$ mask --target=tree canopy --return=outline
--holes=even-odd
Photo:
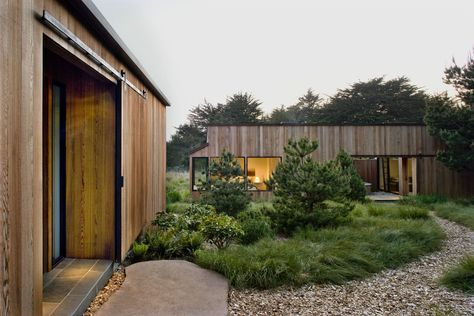
[[[446,144],[446,148],[437,153],[437,159],[451,169],[458,171],[469,170],[474,172],[474,62],[471,56],[465,66],[459,67],[453,60],[453,65],[445,69],[445,75],[444,79],[445,83],[453,85],[457,92],[457,100],[452,100],[445,93],[429,98],[425,120],[431,135],[439,137]]]
[[[379,77],[363,82],[358,82],[353,84],[348,88],[338,90],[336,93],[323,108],[320,114],[320,123],[341,124],[374,124],[397,123],[422,123],[425,109],[426,99],[426,94],[418,87],[410,83],[409,79],[405,77],[397,78],[385,81],[383,77]]]
[[[273,123],[303,123],[318,122],[318,114],[320,110],[323,100],[319,95],[314,93],[312,89],[308,89],[304,96],[299,98],[297,103],[291,106],[287,107],[282,105],[278,108],[274,109],[268,117],[266,122]]]

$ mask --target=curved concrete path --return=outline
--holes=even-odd
[[[108,301],[99,309],[97,315],[101,316],[132,315],[211,315],[227,315],[228,281],[219,274],[202,268],[190,262],[179,260],[160,260],[143,262],[131,265],[126,268],[126,278],[120,289],[110,297]]]

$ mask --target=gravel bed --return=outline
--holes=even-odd
[[[449,221],[434,216],[435,221],[442,227],[447,236],[441,251],[433,253],[400,268],[395,270],[386,270],[362,281],[352,281],[342,285],[307,285],[300,288],[280,288],[273,290],[260,291],[256,290],[241,290],[231,289],[229,293],[229,315],[447,315],[474,315],[474,297],[458,292],[451,292],[437,284],[437,280],[447,268],[457,263],[464,255],[474,252],[474,231]]]
[[[125,279],[125,270],[123,266],[120,266],[112,275],[105,287],[97,294],[95,298],[91,303],[87,310],[83,314],[83,316],[91,316],[95,314],[100,308],[109,298],[112,294],[120,288],[123,283]]]

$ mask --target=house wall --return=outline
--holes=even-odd
[[[451,171],[439,163],[435,159],[436,152],[443,147],[441,142],[428,134],[426,126],[418,125],[388,125],[354,126],[310,125],[243,125],[235,126],[224,125],[220,126],[208,126],[208,146],[191,154],[190,157],[211,156],[217,156],[225,149],[230,151],[237,156],[284,156],[284,147],[290,139],[298,139],[304,137],[319,140],[319,148],[313,154],[313,158],[320,161],[334,159],[341,149],[356,157],[375,157],[380,156],[407,157],[417,157],[418,178],[417,189],[419,194],[432,194],[436,193],[455,197],[468,196],[474,195],[474,176],[470,174],[464,174]],[[254,192],[254,198],[268,199],[272,194],[268,192]],[[197,198],[198,194],[194,192],[193,196]]]
[[[0,315],[40,315],[42,298],[42,244],[43,166],[42,121],[43,93],[42,85],[43,37],[48,37],[105,78],[114,82],[113,78],[89,60],[69,43],[54,33],[40,21],[44,8],[116,69],[125,71],[129,80],[140,89],[148,90],[126,66],[84,25],[88,22],[78,19],[61,1],[45,0],[0,1],[0,28],[2,32],[0,39],[0,253]],[[127,248],[153,213],[165,208],[165,107],[153,93],[147,93],[147,99],[138,101],[133,90],[122,85],[122,173],[125,177],[122,192],[122,249],[119,257],[124,257]],[[136,176],[138,170],[143,177]]]

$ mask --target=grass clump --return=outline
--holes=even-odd
[[[466,257],[457,265],[448,270],[443,276],[440,281],[441,284],[451,289],[456,290],[460,290],[470,294],[474,294],[474,256],[472,255]]]
[[[445,203],[438,203],[433,205],[433,209],[438,216],[468,227],[474,230],[474,204],[465,204],[454,202],[449,202]]]
[[[371,216],[383,216],[391,218],[400,219],[426,219],[429,217],[429,213],[427,209],[416,206],[406,205],[385,205],[377,204],[373,203],[368,205],[368,214]]]
[[[415,219],[398,210],[398,206],[382,206],[384,210],[375,216],[369,214],[368,206],[358,204],[350,215],[352,220],[341,226],[316,230],[312,228],[299,229],[290,239],[276,239],[265,238],[250,245],[233,245],[223,250],[200,250],[196,252],[196,263],[203,267],[214,270],[226,276],[236,288],[270,288],[282,285],[301,285],[307,283],[332,283],[339,284],[350,280],[362,278],[386,268],[395,268],[411,261],[426,253],[439,249],[444,235],[441,229],[430,219],[422,216]],[[375,207],[370,211],[374,214]]]

